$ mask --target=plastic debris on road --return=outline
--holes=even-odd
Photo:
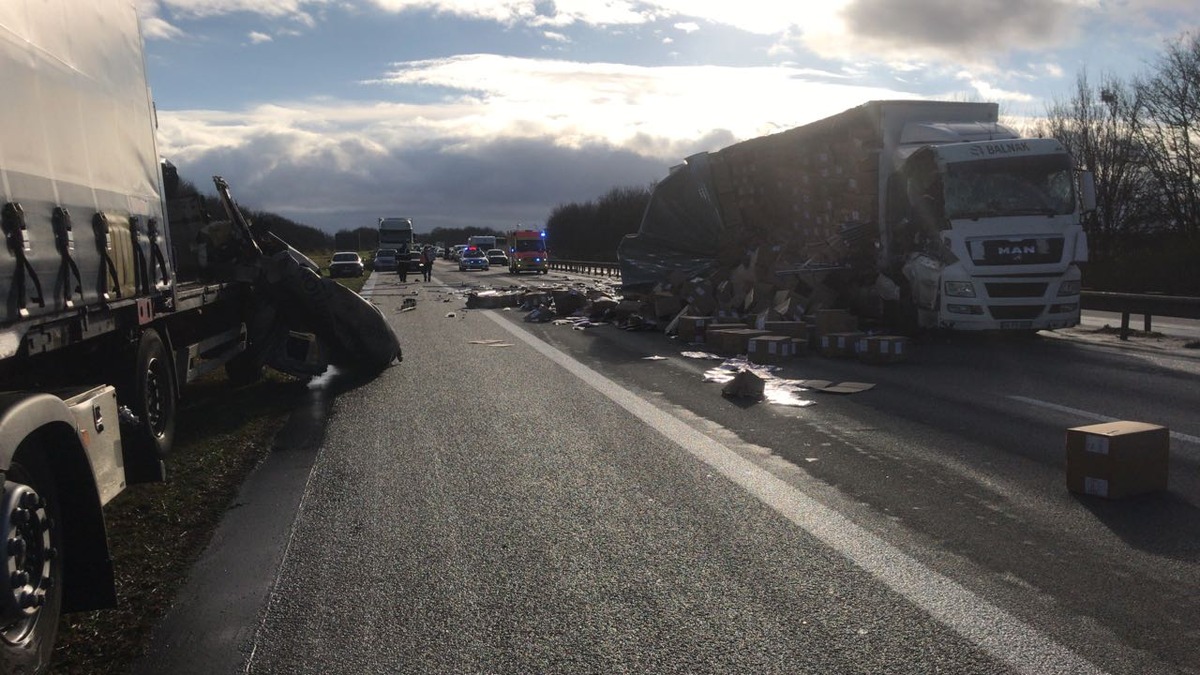
[[[694,359],[717,360],[724,360],[725,357],[706,352],[698,351],[687,351],[681,352],[681,356]]]
[[[644,358],[641,360],[657,361],[668,360],[667,358],[659,355],[651,355],[653,356],[642,357]]]

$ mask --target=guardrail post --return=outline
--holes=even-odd
[[[1151,331],[1151,314],[1147,312],[1144,316],[1144,330],[1148,335]]]
[[[1129,332],[1130,314],[1128,311],[1123,311],[1122,316],[1121,327],[1119,336],[1121,340],[1127,340]]]

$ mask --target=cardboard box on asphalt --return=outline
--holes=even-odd
[[[859,338],[865,337],[865,333],[857,331],[834,333],[821,335],[819,351],[823,356],[832,357],[854,357]]]
[[[744,327],[719,329],[709,326],[706,330],[705,344],[712,350],[721,354],[734,355],[747,353],[750,338],[768,334],[766,330],[753,329]]]
[[[897,363],[907,360],[911,354],[911,344],[909,338],[903,336],[883,335],[861,337],[856,347],[856,355],[863,362],[879,364]]]
[[[857,318],[848,311],[843,309],[820,309],[815,314],[816,327],[818,338],[827,335],[854,332],[858,330]]]
[[[567,316],[572,314],[585,306],[588,302],[586,297],[576,289],[557,289],[551,291],[556,314],[560,316]]]
[[[700,277],[696,277],[687,282],[683,296],[687,303],[697,310],[701,315],[709,315],[715,310],[717,305],[712,284],[709,280]]]
[[[1166,489],[1168,480],[1169,448],[1169,429],[1158,425],[1132,421],[1118,421],[1067,429],[1066,439],[1066,480],[1068,489],[1072,492],[1115,499]]]
[[[758,364],[779,364],[793,360],[797,354],[797,341],[793,338],[786,336],[771,334],[751,337],[748,341],[747,354],[748,361]]]
[[[629,299],[623,299],[617,303],[613,310],[614,315],[619,318],[627,318],[632,315],[637,314],[641,314],[644,310],[644,305],[641,301]]]
[[[708,316],[681,315],[678,320],[677,325],[678,338],[688,343],[704,342],[704,334],[706,326],[714,322],[714,317]]]
[[[662,293],[654,295],[652,302],[653,302],[654,316],[658,318],[668,317],[672,317],[679,313],[683,307],[681,299],[671,294]]]
[[[808,327],[806,323],[801,321],[791,321],[779,320],[777,321],[766,321],[756,327],[769,331],[773,334],[783,335],[796,338],[807,340],[808,334]]]
[[[736,374],[732,380],[724,385],[722,389],[722,394],[729,397],[755,399],[763,398],[765,391],[765,381],[750,370],[742,369]]]

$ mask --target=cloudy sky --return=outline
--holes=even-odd
[[[648,185],[688,154],[799,125],[877,98],[937,98],[996,101],[1011,118],[1042,115],[1048,103],[1069,96],[1078,72],[1131,76],[1144,71],[1168,41],[1200,26],[1200,1],[1173,0],[135,0],[142,18],[151,86],[158,109],[160,148],[185,177],[210,192],[212,174],[225,176],[243,206],[272,211],[328,231],[373,225],[379,216],[410,215],[421,232],[438,227],[542,225],[557,204],[594,199],[616,186]]]

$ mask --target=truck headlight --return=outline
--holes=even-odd
[[[972,298],[976,297],[975,291],[972,282],[964,281],[946,281],[944,285],[945,295],[953,297],[968,297]]]
[[[1080,280],[1067,280],[1061,282],[1057,295],[1061,297],[1065,296],[1079,295],[1081,283]]]

